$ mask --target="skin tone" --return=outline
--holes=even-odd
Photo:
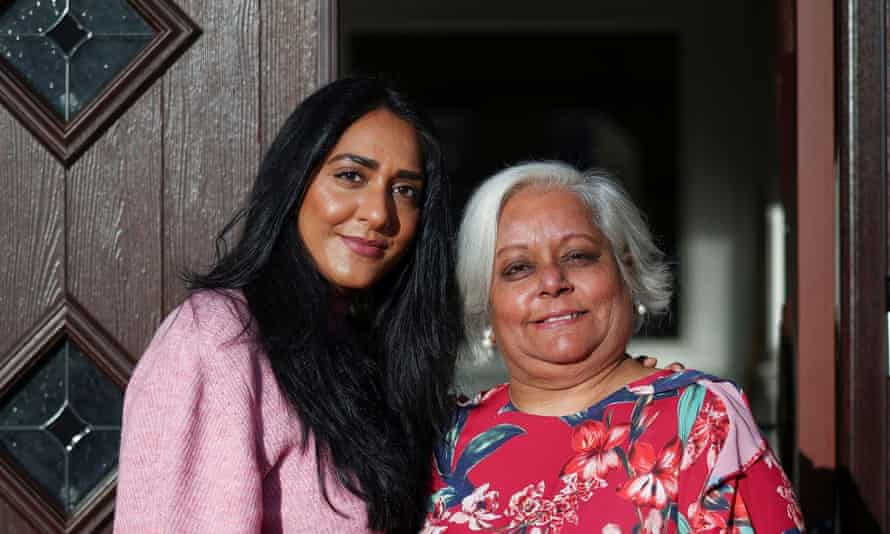
[[[561,190],[544,190],[531,186],[517,192],[506,202],[499,220],[490,298],[493,337],[508,367],[511,400],[519,410],[538,415],[567,415],[588,407],[629,383],[655,372],[625,354],[625,350],[633,330],[634,315],[630,292],[624,284],[609,241],[593,222],[590,211],[574,194]]]
[[[320,273],[341,292],[369,288],[398,263],[408,248],[416,232],[420,214],[420,200],[424,184],[421,152],[414,126],[387,110],[382,109],[369,112],[351,125],[343,134],[315,176],[307,191],[298,215],[298,231]]]

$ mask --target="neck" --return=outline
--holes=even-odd
[[[509,383],[510,400],[516,408],[530,414],[546,416],[561,416],[576,413],[593,405],[629,383],[654,373],[658,369],[647,369],[624,353],[598,368],[594,373],[579,380],[556,385],[550,380],[535,380],[531,377],[519,376],[512,371]]]

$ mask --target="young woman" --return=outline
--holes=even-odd
[[[429,123],[406,99],[378,80],[345,78],[321,89],[302,103],[285,123],[264,160],[245,210],[224,228],[221,237],[243,222],[242,237],[207,273],[190,277],[193,295],[164,321],[133,375],[126,394],[115,525],[115,532],[318,532],[415,532],[421,527],[433,445],[451,410],[450,390],[459,326],[450,242],[447,185],[440,148]]]

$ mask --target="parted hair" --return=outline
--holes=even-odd
[[[589,209],[592,222],[600,229],[609,241],[624,284],[629,288],[634,303],[643,304],[649,313],[637,316],[636,329],[640,328],[646,317],[667,312],[672,292],[670,272],[663,253],[655,244],[642,214],[626,192],[609,172],[599,169],[583,172],[563,162],[540,161],[524,163],[506,168],[484,181],[469,199],[459,230],[457,249],[457,276],[463,303],[464,336],[459,351],[460,358],[470,362],[483,362],[491,357],[493,351],[487,340],[490,322],[490,293],[499,218],[504,205],[518,191],[529,186],[545,190],[560,189],[576,195]]]
[[[308,97],[286,121],[265,156],[245,208],[222,230],[217,262],[208,272],[187,277],[191,289],[241,289],[250,311],[250,331],[255,331],[281,388],[299,418],[304,447],[314,440],[319,468],[318,479],[327,500],[326,470],[335,472],[343,486],[367,503],[367,527],[375,532],[414,533],[420,530],[430,483],[433,446],[450,417],[453,404],[451,389],[460,326],[457,288],[454,279],[448,189],[442,153],[431,123],[413,104],[383,81],[365,78],[347,78],[333,82]],[[413,126],[422,152],[424,183],[420,205],[420,220],[414,239],[398,265],[368,290],[349,294],[346,303],[337,302],[336,291],[317,269],[298,232],[298,210],[317,171],[346,129],[361,117],[376,109],[387,109]],[[244,229],[231,251],[224,250],[229,233],[240,221]]]

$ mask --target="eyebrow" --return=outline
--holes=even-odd
[[[328,160],[328,164],[338,161],[345,160],[351,161],[357,164],[370,169],[375,170],[379,169],[380,163],[373,159],[351,153],[343,153],[334,156]],[[419,172],[401,169],[396,172],[396,176],[405,179],[420,181],[424,181],[423,175]]]
[[[514,245],[509,245],[502,248],[497,251],[495,255],[497,257],[506,252],[512,249],[528,250],[527,249],[529,248],[525,245],[518,244]]]
[[[571,233],[560,239],[560,245],[571,239],[576,238],[582,238],[594,245],[602,245],[602,240],[595,239],[595,238],[587,234],[579,233]],[[511,244],[501,248],[496,252],[495,257],[499,256],[503,253],[512,249],[528,250],[529,246],[525,244],[519,243],[517,244]]]

